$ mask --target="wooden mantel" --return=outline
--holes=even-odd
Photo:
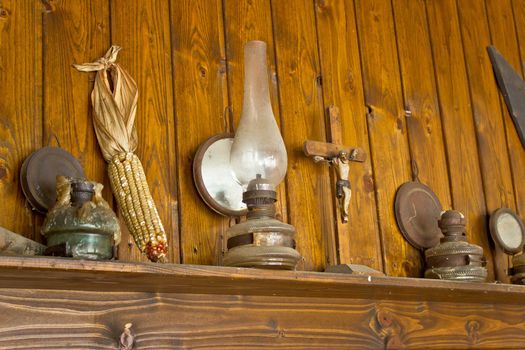
[[[12,288],[69,290],[88,291],[139,292],[246,295],[265,296],[337,298],[439,302],[507,304],[525,305],[525,286],[505,284],[483,283],[468,283],[425,279],[367,276],[355,276],[343,274],[299,271],[282,271],[195,265],[136,263],[75,260],[63,258],[33,257],[35,258],[0,256],[0,286]]]
[[[132,322],[136,349],[221,348],[286,348],[395,349],[399,348],[422,349],[485,348],[525,348],[525,287],[505,284],[470,283],[404,278],[361,276],[295,271],[277,271],[190,265],[88,261],[40,257],[29,258],[0,256],[0,349],[118,349],[118,339],[126,323]]]

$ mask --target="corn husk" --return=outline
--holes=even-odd
[[[138,98],[138,90],[135,82],[131,76],[116,63],[117,55],[121,48],[117,46],[112,46],[103,57],[92,63],[73,65],[78,71],[89,72],[97,72],[94,87],[91,96],[94,113],[93,123],[96,135],[104,158],[109,164],[109,174],[111,186],[120,210],[128,228],[138,247],[152,261],[163,261],[166,255],[167,247],[167,238],[162,224],[148,187],[142,165],[134,153],[137,147],[137,133],[134,125]]]

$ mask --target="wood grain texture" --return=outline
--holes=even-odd
[[[40,239],[40,235],[35,226],[35,219],[29,206],[26,201],[19,184],[19,170],[25,158],[42,145],[42,40],[41,7],[38,3],[30,1],[19,1],[14,0],[0,2],[0,96],[0,167],[0,193],[2,197],[0,204],[0,210],[3,214],[0,219],[0,226],[33,239]]]
[[[428,20],[434,63],[434,69],[439,97],[441,115],[448,160],[453,208],[463,212],[467,219],[466,232],[470,242],[482,246],[487,259],[488,279],[494,280],[494,270],[487,226],[485,200],[476,140],[476,132],[474,124],[460,30],[455,0],[431,0],[426,3],[428,16]]]
[[[477,136],[479,156],[481,166],[487,212],[488,215],[501,207],[515,208],[514,192],[505,133],[505,127],[501,112],[499,93],[486,48],[491,42],[486,10],[484,1],[457,1],[460,23],[466,64]],[[508,282],[506,271],[508,267],[508,257],[496,248],[494,254],[495,276],[498,280]]]
[[[171,1],[172,53],[175,73],[174,80],[174,92],[176,112],[177,156],[177,170],[179,198],[179,216],[182,263],[211,264],[217,263],[222,244],[220,240],[221,236],[228,225],[228,220],[211,211],[200,198],[194,186],[192,176],[192,164],[194,155],[200,143],[220,132],[228,132],[229,122],[225,110],[228,100],[224,45],[223,20],[221,1],[193,0]]]
[[[279,271],[210,266],[167,264],[85,261],[62,258],[32,257],[0,257],[0,286],[12,288],[39,289],[53,289],[90,291],[123,292],[152,292],[210,294],[252,295],[303,297],[341,298],[469,303],[504,304],[525,304],[525,287],[518,285],[483,283],[470,283],[423,279],[384,277],[301,271]]]
[[[93,127],[91,100],[91,92],[93,88],[94,75],[81,73],[72,68],[72,64],[77,63],[91,62],[103,56],[108,49],[110,40],[109,15],[109,5],[107,1],[99,0],[86,2],[80,1],[73,2],[60,0],[52,2],[51,10],[44,13],[44,53],[43,57],[44,77],[44,141],[54,134],[58,137],[61,147],[77,158],[83,166],[87,178],[104,184],[104,195],[106,199],[111,198],[109,182],[106,172],[106,165],[99,148]]]
[[[334,222],[336,218],[332,203],[332,191],[327,168],[315,164],[302,153],[302,145],[306,139],[321,141],[326,140],[317,40],[315,29],[315,14],[312,2],[304,0],[294,0],[290,1],[271,1],[272,15],[275,41],[280,100],[282,133],[287,147],[289,167],[286,182],[287,187],[289,223],[296,227],[296,235],[297,249],[305,261],[299,267],[308,270],[322,270],[326,263],[334,263],[327,260],[326,250],[328,238],[334,236]]]
[[[410,180],[410,155],[407,137],[407,130],[400,78],[400,74],[391,3],[383,1],[355,1],[358,34],[361,53],[365,101],[369,109],[367,117],[369,132],[376,195],[378,206],[378,214],[385,271],[388,276],[420,276],[422,272],[422,255],[405,240],[398,229],[393,211],[395,194],[399,186]]]
[[[138,85],[139,95],[136,125],[139,143],[137,153],[143,164],[150,189],[168,238],[170,262],[180,262],[177,220],[178,211],[176,189],[176,173],[175,142],[172,69],[169,11],[169,3],[165,1],[132,2],[116,0],[111,2],[111,28],[112,42],[124,47],[119,57],[119,62],[134,78]],[[133,240],[129,235],[123,237],[119,252],[119,260],[147,260],[134,244],[129,245]]]
[[[336,237],[333,191],[327,167],[314,163],[300,151],[305,139],[327,141],[330,131],[324,108],[332,103],[341,109],[343,142],[369,150],[370,160],[363,164],[350,164],[354,193],[349,227],[339,227],[339,258],[371,265],[383,263],[386,274],[397,276],[420,276],[422,255],[407,244],[397,228],[392,210],[396,189],[410,178],[410,155],[418,161],[422,179],[434,188],[442,201],[464,211],[469,219],[468,233],[471,241],[484,247],[488,257],[496,251],[486,233],[487,216],[502,205],[524,212],[524,155],[498,91],[485,46],[493,42],[517,69],[525,55],[525,6],[524,0],[392,1],[377,0],[211,1],[64,1],[2,1],[0,5],[0,137],[0,193],[3,197],[1,226],[37,239],[41,217],[30,213],[18,188],[18,169],[26,156],[46,143],[49,135],[56,132],[64,148],[80,159],[89,177],[106,184],[105,197],[111,199],[105,168],[92,127],[90,96],[94,75],[77,73],[70,64],[91,61],[103,55],[112,41],[125,46],[120,59],[138,80],[141,89],[139,111],[140,154],[164,223],[172,240],[171,260],[210,265],[221,261],[221,236],[230,222],[210,211],[197,195],[191,177],[191,164],[198,144],[218,132],[231,131],[240,113],[242,90],[242,45],[253,38],[268,41],[273,109],[281,125],[289,157],[289,178],[280,188],[281,217],[298,228],[299,249],[306,258],[300,269],[320,270],[337,255],[326,237]],[[495,252],[496,278],[506,281],[507,256]],[[177,222],[181,223],[182,245],[177,252]],[[131,249],[120,256],[134,261],[140,257]],[[443,169],[443,144],[447,152],[448,174]],[[440,136],[437,115],[442,114],[444,136]],[[404,107],[412,111],[408,125]],[[378,250],[374,232],[379,232],[380,246]],[[447,175],[450,180],[450,199],[447,195]],[[225,110],[228,106],[233,110],[233,118]]]
[[[519,56],[521,64],[521,73],[525,74],[525,14],[525,0],[512,0],[512,6],[516,31],[516,39],[517,39],[520,56]],[[517,178],[515,175],[514,180],[514,186],[516,195],[517,207],[519,214],[523,217],[525,214],[525,207],[523,204],[523,194],[522,192],[525,188],[523,185],[519,188],[516,187],[516,185],[525,178]],[[523,154],[523,149],[517,152],[519,154]],[[512,155],[511,160],[513,161]]]
[[[411,159],[416,162],[419,170],[419,180],[430,187],[436,194],[444,208],[451,207],[450,193],[440,113],[433,66],[433,61],[424,0],[394,0],[393,5],[398,52],[401,70],[403,91],[407,125],[411,155]]]
[[[125,323],[131,322],[135,337],[135,349],[186,349],[209,348],[225,349],[240,348],[325,349],[329,348],[346,349],[463,349],[473,347],[483,349],[520,349],[525,345],[525,326],[522,321],[522,311],[514,305],[498,305],[481,308],[474,304],[371,301],[353,299],[291,298],[221,295],[79,292],[16,290],[0,289],[0,349],[69,349],[73,348],[92,349],[115,349]]]
[[[331,142],[363,148],[368,156],[370,153],[366,115],[367,111],[364,100],[357,32],[354,7],[354,1],[335,1],[316,1],[317,30],[318,32],[321,70],[323,78],[323,93],[325,105],[334,105],[339,108],[341,125],[339,130],[335,131],[341,140],[334,139],[335,135],[331,133]],[[340,263],[364,264],[378,270],[383,270],[383,265],[374,191],[374,184],[370,158],[369,155],[364,164],[350,162],[350,172],[349,176],[352,188],[352,196],[349,208],[349,222],[344,224],[337,218],[337,232]]]
[[[520,57],[522,64],[522,73],[525,74],[525,67],[523,63],[525,60],[525,0],[512,0],[512,7],[514,18],[516,30],[516,35],[518,43],[518,47],[520,52]]]
[[[272,25],[270,1],[257,1],[251,2],[231,0],[223,0],[227,67],[228,71],[228,91],[233,120],[230,121],[230,127],[234,129],[238,125],[242,109],[244,80],[244,44],[251,40],[261,40],[267,43],[267,57],[269,86],[273,113],[279,126],[281,125],[280,120],[279,98]],[[286,204],[286,187],[284,182],[277,187],[276,216],[286,223],[288,219]]]
[[[520,55],[512,5],[511,0],[493,1],[495,0],[487,0],[486,2],[488,19],[491,37],[491,41],[497,48],[505,58],[513,67],[519,75],[523,77],[522,66]],[[517,132],[502,95],[500,93],[500,103],[504,121],[507,140],[507,144],[514,187],[514,191],[516,203],[516,208],[521,215],[525,214],[525,150],[520,141]]]

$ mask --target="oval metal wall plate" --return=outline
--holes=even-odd
[[[521,252],[525,243],[525,227],[523,222],[519,216],[512,210],[508,208],[500,208],[491,215],[489,222],[490,233],[495,243],[507,254],[515,254]]]
[[[23,163],[20,172],[20,181],[23,192],[31,206],[38,212],[44,214],[55,204],[56,198],[56,176],[62,175],[72,177],[85,178],[84,170],[78,160],[69,153],[58,147],[44,147],[28,156]]]
[[[246,215],[247,209],[246,205],[242,201],[242,195],[243,191],[241,185],[234,180],[230,166],[230,152],[233,141],[233,134],[219,134],[210,138],[200,145],[196,153],[193,164],[193,174],[194,180],[198,193],[206,204],[213,210],[221,215],[234,217]]]
[[[427,186],[418,182],[407,182],[397,190],[394,207],[397,224],[406,240],[411,244],[418,249],[427,249],[437,245],[442,235],[438,225],[438,221],[442,211],[441,203],[433,191]]]

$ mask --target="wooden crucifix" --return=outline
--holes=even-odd
[[[349,205],[351,197],[351,185],[349,179],[349,161],[362,162],[366,161],[366,154],[361,148],[342,145],[341,128],[341,123],[339,109],[335,106],[331,106],[327,108],[330,126],[331,143],[307,140],[304,144],[303,149],[305,154],[316,162],[324,161],[329,163],[336,171],[337,179],[335,193],[338,201],[341,220],[344,223],[348,223]]]

